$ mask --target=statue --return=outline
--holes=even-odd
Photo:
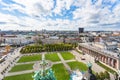
[[[44,58],[43,56],[41,64],[39,66],[40,69],[37,70],[33,73],[35,73],[34,76],[31,76],[35,79],[33,80],[56,80],[55,75],[54,77],[54,73],[51,68],[48,68],[49,65],[48,62],[46,62]],[[33,66],[36,67],[36,66],[37,65]],[[37,62],[37,64],[38,64],[38,63]]]
[[[91,70],[92,66],[92,63],[90,61],[87,65],[88,67],[88,71],[87,80],[97,80],[95,75],[92,73],[92,68]]]

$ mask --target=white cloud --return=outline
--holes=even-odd
[[[0,22],[5,22],[8,24],[4,24],[0,25],[1,30],[2,29],[6,29],[7,28],[4,27],[10,26],[7,29],[24,29],[34,30],[39,29],[39,30],[43,28],[50,29],[76,29],[79,27],[87,27],[91,26],[96,27],[94,26],[98,27],[102,25],[103,24],[114,24],[114,25],[120,21],[120,5],[118,4],[114,7],[112,11],[111,11],[108,9],[112,6],[106,6],[103,8],[102,8],[103,6],[102,1],[104,0],[99,0],[93,5],[91,1],[89,0],[57,0],[55,8],[53,10],[54,4],[53,0],[12,0],[15,1],[15,2],[23,5],[26,7],[23,7],[17,4],[11,4],[9,5],[5,3],[0,0],[0,3],[5,6],[7,7],[1,9],[11,11],[16,9],[17,10],[28,15],[30,17],[18,17],[8,14],[6,14],[0,13],[0,18],[1,16]],[[55,20],[56,19],[51,19],[43,17],[48,15],[52,16],[52,12],[54,12],[56,16],[58,14],[62,16],[62,10],[65,9],[69,10],[71,5],[78,7],[80,7],[75,10],[76,11],[70,12],[73,13],[73,19],[75,19],[76,20],[63,19],[59,19],[59,18]],[[116,2],[116,0],[109,0],[112,3]],[[13,27],[10,27],[11,25]]]

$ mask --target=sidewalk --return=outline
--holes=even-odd
[[[30,73],[34,72],[34,70],[26,70],[26,71],[14,72],[9,73],[5,76],[11,76],[23,74]]]

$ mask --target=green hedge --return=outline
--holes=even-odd
[[[74,50],[78,52],[78,53],[82,54],[83,53],[76,49]]]
[[[113,74],[117,72],[112,69],[99,62],[96,63],[107,71]]]
[[[97,79],[98,80],[110,80],[110,73],[109,75],[108,71],[103,71],[105,72],[96,73],[95,75]]]

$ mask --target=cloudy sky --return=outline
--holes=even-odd
[[[43,29],[52,30],[77,30],[79,26],[80,27],[85,27],[86,30],[120,30],[120,0],[0,0],[0,29],[3,30],[39,30]]]

